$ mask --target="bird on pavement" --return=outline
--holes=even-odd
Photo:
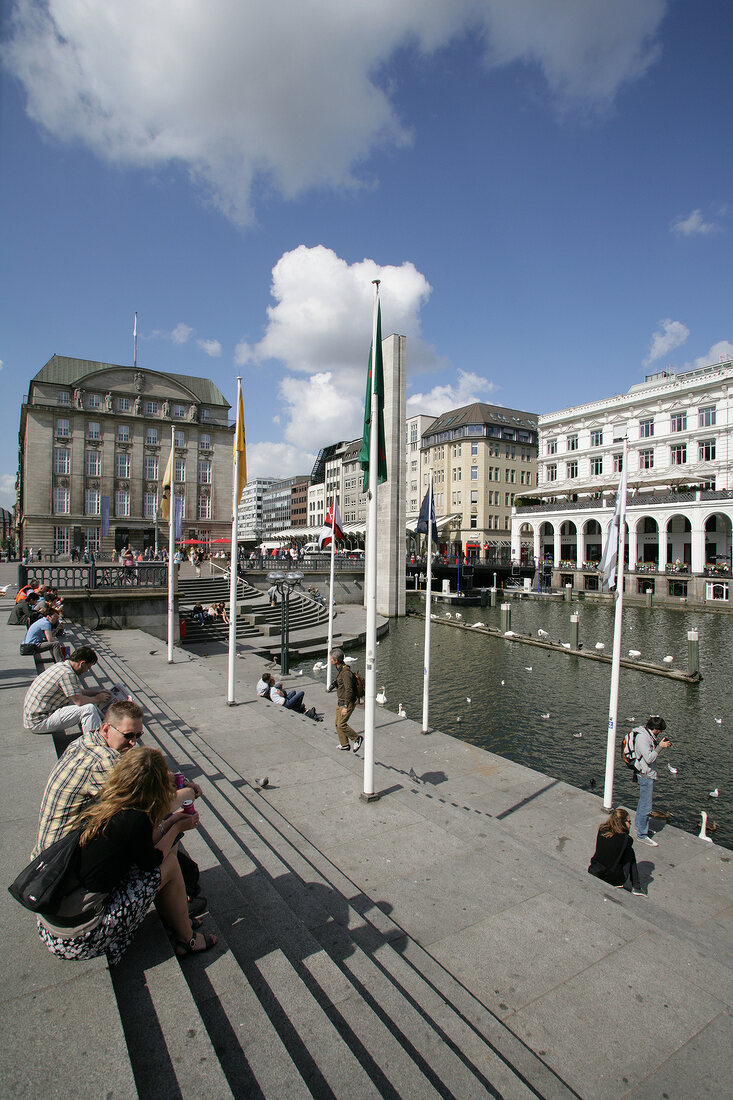
[[[255,782],[260,788],[264,788],[268,787],[269,783],[269,777],[266,776],[262,778],[255,778]]]
[[[421,784],[422,780],[418,776],[413,767],[411,767],[409,773],[409,777],[413,782],[417,784]]]

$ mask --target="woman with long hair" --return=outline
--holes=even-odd
[[[624,889],[627,882],[630,878],[632,894],[646,896],[641,887],[632,840],[629,834],[630,828],[630,815],[626,809],[620,807],[613,810],[610,815],[599,827],[596,842],[596,848],[588,869],[589,873],[620,889]]]
[[[179,811],[167,816],[176,790],[161,750],[139,746],[121,756],[95,800],[82,810],[74,825],[81,828],[79,846],[69,874],[69,889],[57,913],[38,917],[39,934],[51,952],[65,959],[90,958],[106,953],[110,967],[117,964],[128,947],[153,900],[165,925],[172,931],[178,957],[209,950],[217,941],[216,937],[195,932],[202,922],[189,919],[185,886],[176,853],[179,836],[197,825],[200,816]]]

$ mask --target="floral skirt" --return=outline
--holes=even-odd
[[[106,953],[109,965],[117,965],[127,949],[161,886],[161,869],[145,871],[134,868],[108,896],[105,902],[100,923],[95,927],[76,937],[61,937],[49,931],[39,918],[37,923],[40,937],[52,953],[64,959],[83,959],[96,957]]]

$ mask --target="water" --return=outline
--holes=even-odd
[[[432,622],[430,726],[576,786],[603,795],[611,666],[442,625]],[[730,674],[733,663],[733,622],[727,615],[633,606],[624,609],[622,654],[637,648],[645,658],[660,664],[667,653],[675,657],[674,667],[687,670],[687,630],[695,626],[699,630],[701,683],[692,685],[621,668],[619,698],[619,731],[613,802],[635,808],[639,789],[621,758],[620,741],[627,729],[644,721],[648,714],[663,714],[672,746],[660,754],[653,809],[672,812],[671,824],[698,833],[702,808],[718,826],[715,842],[733,849],[733,691]],[[424,619],[409,617],[391,622],[389,634],[381,640],[377,652],[377,691],[385,687],[388,709],[396,711],[401,701],[409,717],[420,721],[422,711]],[[613,607],[609,604],[524,601],[512,601],[512,630],[536,636],[539,626],[548,631],[552,640],[570,641],[570,613],[580,614],[580,641],[591,650],[599,640],[611,655],[613,639]],[[498,608],[460,608],[464,622],[500,627]],[[443,619],[447,605],[436,603],[433,612]],[[363,673],[364,650],[353,650]],[[408,601],[408,606],[422,612],[424,601]],[[717,787],[721,795],[715,800],[708,793]],[[667,763],[679,769],[677,775],[670,774]]]

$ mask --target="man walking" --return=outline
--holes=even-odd
[[[331,651],[330,660],[336,671],[337,704],[335,718],[335,726],[339,739],[341,751],[349,751],[352,747],[349,742],[353,741],[353,751],[357,753],[363,742],[363,737],[355,732],[349,725],[349,719],[357,703],[357,691],[355,677],[349,668],[344,662],[344,651],[340,648],[336,648]]]
[[[34,679],[25,696],[23,708],[23,727],[37,733],[55,732],[81,724],[84,733],[102,726],[102,710],[112,697],[110,691],[103,689],[87,689],[82,686],[81,679],[98,661],[97,653],[90,646],[81,646],[72,653],[69,659],[53,664]]]
[[[657,777],[657,772],[654,766],[658,756],[659,751],[670,746],[672,741],[663,737],[659,741],[658,737],[666,728],[666,722],[659,716],[650,716],[645,726],[635,728],[634,750],[637,760],[639,773],[638,778],[640,790],[635,819],[636,834],[638,840],[651,846],[658,846],[658,842],[649,833],[649,823],[652,806],[654,781]]]

